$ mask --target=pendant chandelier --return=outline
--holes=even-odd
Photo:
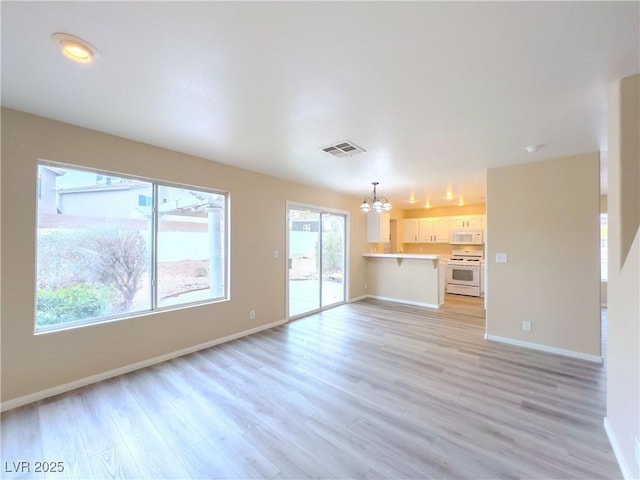
[[[377,213],[385,212],[391,210],[392,206],[389,202],[385,196],[378,197],[377,193],[376,188],[379,182],[372,182],[373,187],[373,191],[371,196],[366,196],[363,201],[360,207],[361,210],[366,213],[372,210]]]

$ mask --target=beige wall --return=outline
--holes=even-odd
[[[608,206],[609,244],[607,350],[607,416],[608,432],[621,467],[627,478],[640,478],[640,468],[635,459],[635,444],[640,436],[640,238],[638,211],[640,200],[638,193],[640,189],[640,110],[639,106],[640,74],[616,83],[612,88],[609,99],[608,168]]]
[[[350,251],[349,294],[351,298],[363,295],[366,278],[366,265],[361,255],[366,246],[366,223],[359,210],[360,199],[325,190],[292,183],[186,155],[6,109],[2,109],[2,260],[1,281],[3,286],[1,312],[2,402],[122,367],[285,319],[286,257],[286,227],[285,212],[286,200],[350,211]],[[169,181],[230,191],[231,212],[231,300],[221,303],[149,314],[126,320],[33,336],[34,310],[37,158]],[[256,320],[249,320],[249,309],[256,310]],[[279,259],[274,258],[274,250],[280,251]]]
[[[487,335],[495,336],[598,357],[601,351],[600,316],[599,227],[599,154],[592,153],[509,167],[490,169],[488,173],[487,232]],[[495,263],[495,257],[498,252],[508,254],[508,263]],[[524,320],[532,321],[532,332],[524,332],[521,325]]]

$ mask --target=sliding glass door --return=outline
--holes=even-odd
[[[322,229],[321,236],[321,274],[322,282],[320,282],[321,300],[321,307],[331,306],[345,301],[345,285],[344,281],[345,261],[345,215],[341,215],[323,212],[321,215]]]
[[[292,318],[308,314],[345,301],[345,272],[346,214],[325,211],[319,208],[313,208],[295,205],[289,205],[288,211],[288,317]]]
[[[289,232],[288,286],[289,298],[289,317],[297,316],[320,309],[319,281],[320,277],[320,212],[311,211],[307,209],[289,208],[288,216]]]

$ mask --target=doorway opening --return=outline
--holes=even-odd
[[[287,204],[288,229],[287,244],[288,259],[287,280],[287,319],[293,319],[345,303],[346,295],[346,279],[347,213],[332,211],[326,209],[296,204]]]

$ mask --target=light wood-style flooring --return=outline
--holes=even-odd
[[[605,368],[600,365],[485,341],[482,299],[448,296],[444,309],[435,310],[370,300],[342,306],[251,336],[6,412],[1,416],[3,478],[93,479],[98,478],[176,478],[345,479],[456,478],[491,479],[533,478],[556,479],[618,478],[622,477],[602,426],[605,413]],[[62,461],[66,470],[62,474],[6,473],[6,462]]]

